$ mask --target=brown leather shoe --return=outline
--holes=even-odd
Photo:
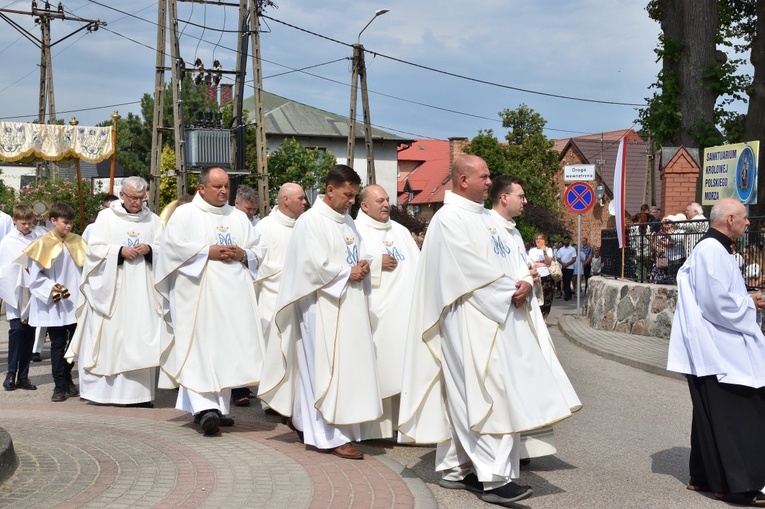
[[[333,449],[331,449],[331,453],[339,457],[346,459],[364,459],[364,454],[359,450],[350,442]]]

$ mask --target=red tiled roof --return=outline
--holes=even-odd
[[[449,150],[449,140],[415,140],[410,147],[401,151],[398,156],[399,161],[407,161],[417,163],[416,168],[398,181],[399,205],[419,205],[431,203],[442,203],[445,191],[451,189]],[[409,200],[410,192],[414,194],[413,198]]]
[[[606,143],[622,140],[620,139],[626,135],[629,141],[643,141],[641,137],[632,129],[621,129],[612,131],[588,134],[572,138],[563,138],[553,140],[554,144],[553,149],[562,154],[567,145],[572,139],[581,140],[596,141],[600,142],[601,140]]]

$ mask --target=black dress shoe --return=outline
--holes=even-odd
[[[74,383],[74,382],[70,380],[68,384],[68,386],[66,390],[68,396],[73,397],[79,396],[79,392],[78,388]]]
[[[21,379],[17,380],[16,384],[16,388],[27,390],[35,390],[38,388],[27,378],[23,379]]]
[[[52,395],[51,400],[53,402],[62,402],[66,400],[68,396],[67,395],[66,389],[62,387],[55,387]]]
[[[530,497],[533,493],[532,487],[525,485],[520,485],[512,481],[502,487],[490,490],[485,490],[482,496],[482,500],[486,502],[503,505]]]
[[[34,362],[42,362],[42,358],[40,353],[36,352],[34,352],[33,354],[32,352],[31,361]]]
[[[289,417],[286,422],[286,425],[297,434],[300,443],[304,443],[304,434],[302,430],[297,429],[293,423],[292,419],[293,418]]]
[[[8,373],[4,382],[3,381],[3,386],[6,391],[11,391],[16,389],[15,380],[15,373]]]
[[[218,414],[219,420],[219,426],[228,427],[234,426],[235,422],[233,418],[229,416],[222,415],[219,411],[215,410]]]
[[[478,479],[475,473],[470,473],[464,478],[458,481],[443,479],[443,478],[439,480],[439,485],[444,488],[453,489],[460,489],[470,491],[476,493],[483,493],[483,484]]]
[[[220,424],[220,419],[218,413],[215,411],[208,411],[200,418],[200,424],[205,436],[208,436],[216,434],[220,432],[219,426]]]

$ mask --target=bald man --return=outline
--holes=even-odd
[[[749,225],[745,207],[734,199],[722,199],[713,206],[710,216],[710,227],[677,274],[678,298],[671,331],[667,369],[686,375],[693,406],[691,433],[690,478],[688,490],[713,492],[722,500],[743,505],[765,505],[765,495],[760,491],[765,484],[765,442],[762,431],[765,427],[765,338],[760,327],[764,302],[761,291],[748,295],[743,277],[731,252],[732,242],[743,237]]]
[[[397,423],[399,398],[403,369],[402,359],[404,352],[409,314],[411,308],[415,278],[420,252],[407,228],[390,219],[390,202],[387,192],[380,185],[371,185],[364,188],[360,195],[360,209],[355,220],[355,224],[372,258],[370,265],[371,289],[369,301],[373,340],[375,344],[380,392],[383,399],[383,415],[381,419],[362,425],[362,439],[392,438]]]
[[[305,211],[306,203],[306,196],[302,187],[294,183],[285,183],[278,189],[277,204],[268,216],[257,223],[256,228],[267,248],[267,254],[261,265],[255,284],[255,288],[264,332],[271,321],[275,310],[277,296],[281,283],[287,248],[297,218]]]
[[[519,256],[511,256],[507,248],[509,239],[484,207],[491,181],[486,163],[478,156],[465,155],[455,161],[452,173],[452,191],[446,193],[443,206],[432,218],[425,240],[417,273],[405,356],[398,437],[422,443],[437,443],[436,468],[442,474],[441,487],[480,492],[483,501],[505,505],[532,496],[532,487],[513,482],[519,475],[520,433],[552,424],[569,416],[582,405],[564,373],[554,373],[543,356],[535,329],[527,318],[532,287],[527,266]]]
[[[191,203],[177,208],[170,218],[164,231],[155,268],[156,288],[163,298],[165,323],[162,328],[161,388],[179,387],[176,408],[193,414],[205,435],[217,435],[220,426],[233,426],[233,419],[227,417],[232,388],[257,385],[260,379],[265,347],[253,281],[259,264],[265,254],[257,232],[245,214],[229,205],[229,177],[222,168],[207,168],[200,173],[197,193]]]

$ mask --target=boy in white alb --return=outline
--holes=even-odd
[[[35,329],[28,324],[29,276],[26,269],[27,261],[22,252],[37,236],[31,231],[35,216],[31,207],[24,205],[15,205],[13,209],[13,221],[15,228],[0,241],[0,298],[6,302],[6,318],[9,322],[8,372],[3,385],[5,390],[14,390],[18,388],[29,390],[36,390],[36,386],[29,381],[29,368],[35,336]]]
[[[53,228],[47,233],[34,241],[23,251],[29,259],[28,266],[30,278],[31,305],[29,322],[33,327],[42,326],[47,327],[51,343],[51,358],[52,374],[55,386],[51,401],[58,402],[66,400],[68,396],[77,396],[79,392],[71,377],[72,365],[65,361],[64,355],[76,327],[75,308],[79,298],[79,290],[82,267],[85,259],[86,243],[79,235],[70,233],[75,213],[67,203],[55,202],[49,208],[49,215]]]

